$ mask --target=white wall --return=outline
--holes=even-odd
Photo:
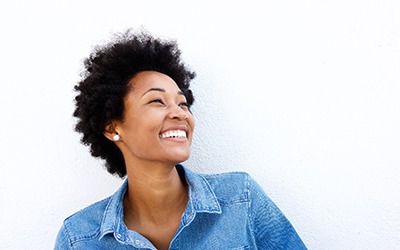
[[[153,1],[47,1],[43,0],[27,1],[1,0],[0,5],[0,98],[1,130],[0,161],[0,249],[51,249],[57,232],[64,218],[82,208],[113,193],[122,181],[107,174],[99,161],[92,159],[85,147],[79,144],[79,136],[73,130],[73,85],[78,81],[82,59],[90,53],[92,46],[108,39],[113,32],[143,26],[156,35],[177,38],[186,61],[199,74],[193,86],[197,99],[194,109],[197,125],[192,157],[185,165],[204,173],[240,170],[251,173],[288,217],[310,249],[399,249],[400,241],[400,129],[400,2],[395,0],[297,1]]]

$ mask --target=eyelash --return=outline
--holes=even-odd
[[[189,104],[187,102],[183,102],[179,104],[181,105],[179,106],[183,106],[189,108]]]
[[[156,99],[149,102],[150,103],[159,103],[164,104],[162,100],[160,99]]]
[[[150,103],[159,103],[164,105],[164,102],[160,99],[156,99],[149,102]],[[189,104],[187,102],[183,102],[179,104],[179,106],[189,108]]]

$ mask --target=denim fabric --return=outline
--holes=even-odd
[[[189,200],[185,211],[182,217],[180,225],[170,245],[170,249],[211,249],[215,250],[220,249],[307,249],[290,223],[278,208],[266,195],[259,185],[247,174],[238,172],[207,175],[197,174],[178,164],[177,168],[179,172],[184,174],[189,186]],[[128,229],[124,223],[123,214],[123,198],[127,188],[127,180],[113,196],[94,204],[80,211],[66,219],[57,237],[55,249],[156,249],[149,240],[138,233]]]

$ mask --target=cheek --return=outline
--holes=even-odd
[[[148,118],[149,119],[143,120],[134,125],[131,130],[140,137],[144,136],[148,137],[151,134],[158,135],[160,131],[160,123],[156,120]]]
[[[195,127],[195,120],[193,116],[193,115],[190,114],[189,118],[188,119],[188,123],[192,130],[193,131]]]

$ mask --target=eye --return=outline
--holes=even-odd
[[[187,102],[183,102],[178,105],[181,107],[187,109],[189,108],[189,104]]]
[[[164,102],[160,99],[153,99],[155,100],[151,100],[149,103],[149,104],[154,103],[158,103],[164,105]]]

